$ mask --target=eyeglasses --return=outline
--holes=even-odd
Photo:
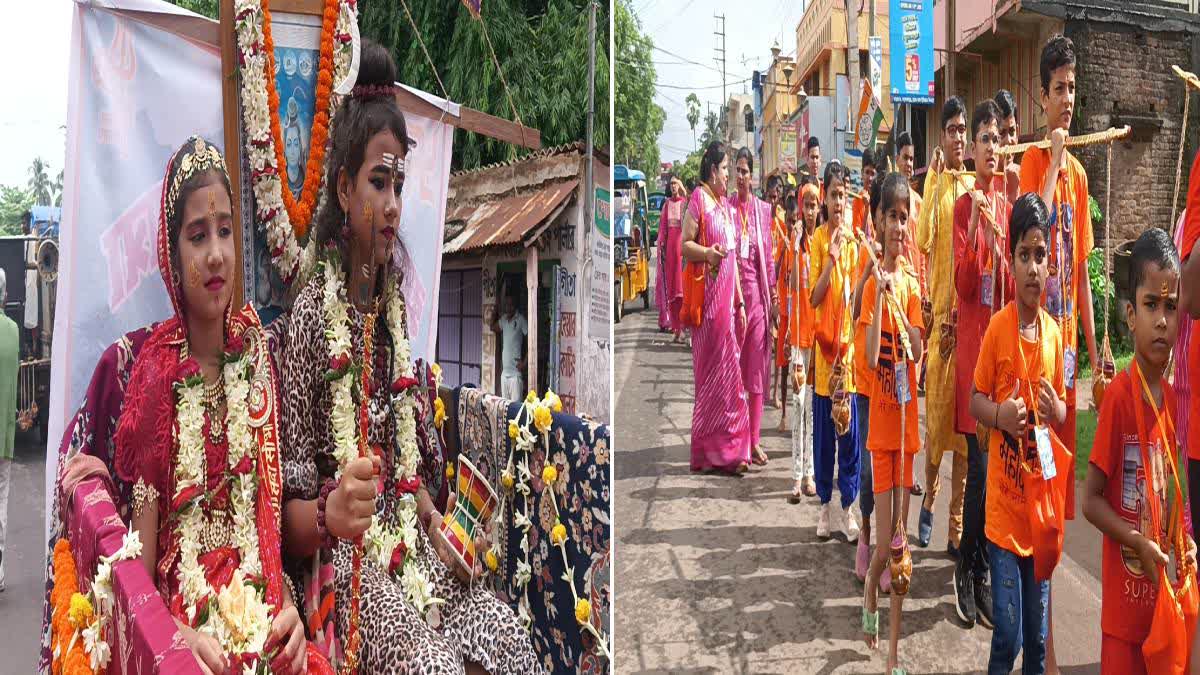
[[[986,132],[978,136],[977,143],[985,145],[998,144],[1001,142],[1002,138],[1000,134],[993,134]]]
[[[944,129],[947,134],[954,136],[965,136],[967,132],[967,127],[964,123],[959,125],[947,125]]]

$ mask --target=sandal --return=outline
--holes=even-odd
[[[878,609],[874,612],[868,612],[864,606],[862,609],[862,629],[865,634],[870,636],[877,637],[878,633],[879,613]]]
[[[755,446],[753,449],[753,462],[755,465],[764,466],[768,464],[769,459],[764,450],[762,450],[761,446]]]
[[[800,504],[802,492],[801,482],[796,482],[793,487],[790,497],[788,499],[788,504]]]

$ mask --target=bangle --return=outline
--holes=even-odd
[[[339,483],[332,478],[328,478],[324,483],[321,488],[317,502],[317,525],[321,548],[333,548],[336,539],[329,532],[326,525],[326,511],[328,496],[337,486]]]

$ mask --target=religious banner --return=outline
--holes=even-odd
[[[797,163],[797,135],[796,128],[790,124],[784,124],[780,132],[780,167],[784,172],[793,173],[796,171]]]
[[[53,498],[58,446],[65,426],[80,403],[101,352],[124,333],[168,317],[171,311],[154,255],[164,170],[172,152],[193,132],[222,147],[220,53],[214,48],[120,13],[125,3],[111,2],[105,7],[84,3],[74,3],[68,90],[68,116],[59,270],[53,344],[45,494],[48,501]],[[197,16],[168,4],[156,3],[153,10],[183,22]],[[131,9],[145,10],[146,2],[133,2]]]
[[[614,283],[612,260],[612,223],[610,193],[607,189],[596,186],[594,206],[594,233],[592,239],[592,253],[591,288],[589,300],[588,336],[591,340],[608,341],[611,336],[611,317],[612,295]]]

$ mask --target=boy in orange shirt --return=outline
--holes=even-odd
[[[1133,675],[1148,672],[1141,647],[1148,637],[1153,618],[1160,574],[1168,573],[1171,545],[1167,532],[1182,526],[1182,495],[1175,493],[1176,504],[1167,504],[1167,486],[1173,482],[1173,466],[1177,466],[1175,430],[1176,406],[1174,391],[1163,377],[1178,335],[1180,262],[1169,234],[1157,227],[1144,231],[1133,246],[1129,266],[1130,298],[1125,302],[1126,322],[1133,337],[1135,357],[1129,368],[1117,374],[1105,390],[1088,470],[1083,507],[1085,517],[1103,533],[1101,672]],[[1184,544],[1189,561],[1178,561],[1185,573],[1194,573],[1194,545],[1188,536]]]
[[[787,333],[796,416],[792,431],[793,475],[794,484],[789,502],[799,504],[801,495],[812,496],[816,494],[813,464],[813,417],[812,404],[813,388],[809,384],[813,353],[814,311],[808,300],[810,293],[810,248],[812,235],[816,227],[820,207],[818,182],[810,177],[804,177],[798,199],[792,196],[787,207],[792,209],[796,220],[789,252],[790,257],[788,273],[790,306]]]
[[[1088,195],[1088,179],[1082,164],[1063,147],[1071,124],[1075,97],[1076,59],[1072,41],[1060,34],[1050,38],[1043,48],[1040,61],[1041,103],[1046,115],[1051,150],[1031,149],[1022,155],[1020,170],[1020,192],[1038,193],[1050,209],[1049,262],[1048,277],[1043,305],[1058,324],[1063,340],[1063,354],[1068,416],[1055,431],[1068,448],[1072,465],[1066,469],[1073,474],[1076,439],[1076,379],[1078,355],[1078,325],[1082,327],[1091,364],[1098,364],[1091,294],[1086,258],[1094,246]],[[1066,518],[1074,519],[1074,480],[1067,483]],[[1053,630],[1051,621],[1047,660],[1050,671],[1057,670],[1053,644]]]
[[[880,270],[870,275],[863,289],[858,329],[865,333],[866,357],[870,383],[859,381],[859,386],[870,390],[867,449],[871,452],[872,485],[862,486],[877,495],[876,546],[866,578],[862,627],[869,647],[876,647],[878,639],[878,595],[880,581],[892,548],[908,548],[900,523],[908,521],[909,491],[913,484],[913,457],[920,448],[915,363],[921,354],[923,324],[918,279],[902,256],[907,248],[909,191],[906,179],[898,173],[888,174],[879,188],[879,222],[875,229],[884,252]],[[896,593],[890,602],[888,672],[896,673],[903,596]]]
[[[854,229],[866,233],[869,237],[873,237],[870,228],[870,191],[875,182],[877,174],[876,158],[873,150],[869,148],[862,153],[862,167],[861,172],[862,188],[857,197],[852,200],[852,216]]]
[[[1040,306],[1047,276],[1049,212],[1037,194],[1027,193],[1018,198],[1011,215],[1008,238],[1016,297],[992,317],[984,336],[975,372],[970,412],[982,424],[990,427],[986,493],[986,522],[993,607],[1010,609],[995,612],[988,673],[1009,673],[1019,652],[1023,651],[1023,672],[1037,675],[1044,672],[1049,582],[1035,580],[1033,541],[1026,490],[1033,480],[1051,479],[1070,468],[1054,464],[1049,427],[1059,425],[1066,415],[1061,334],[1054,319]]]
[[[859,246],[853,237],[847,204],[848,172],[843,164],[835,160],[826,165],[824,179],[825,197],[821,223],[812,236],[809,277],[811,283],[810,302],[815,311],[814,355],[813,444],[816,491],[821,504],[816,531],[818,538],[825,539],[830,536],[830,518],[836,515],[843,520],[841,528],[847,539],[853,542],[859,534],[859,526],[851,507],[857,498],[859,489],[859,455],[857,445],[857,419],[851,403],[846,429],[839,435],[834,419],[836,395],[846,394],[851,400],[856,390],[854,378],[851,304],[855,270],[859,267]],[[835,512],[831,503],[835,467],[841,506]],[[841,372],[842,389],[834,392],[834,370]]]

